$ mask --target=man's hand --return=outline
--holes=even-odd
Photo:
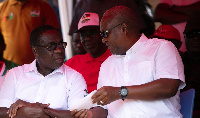
[[[80,118],[92,118],[93,116],[92,112],[89,110],[84,110],[86,109],[78,111],[77,110],[73,110],[72,112],[68,110],[61,110],[49,109],[45,109],[45,113],[49,116],[55,118],[75,118],[73,117]]]
[[[119,92],[121,88],[119,87],[103,86],[105,87],[103,87],[98,90],[97,91],[92,97],[93,100],[94,98],[93,103],[96,103],[96,101],[98,105],[105,105],[110,103],[116,100],[121,99],[120,93]]]
[[[30,103],[30,105],[24,106],[17,110],[16,118],[23,118],[21,117],[30,118],[50,118],[49,116],[45,114],[45,111],[44,111],[46,107],[43,106],[39,103]]]
[[[92,118],[93,116],[93,115],[91,111],[87,109],[83,109],[77,112],[76,108],[75,111],[74,109],[71,113],[71,115],[76,117],[77,118]]]
[[[27,102],[20,99],[18,100],[10,106],[10,107],[8,111],[9,117],[13,118],[16,114],[18,109],[24,106],[26,106],[30,104],[30,103]]]
[[[35,104],[27,102],[19,99],[20,100],[18,100],[10,106],[9,110],[8,111],[9,117],[14,118],[12,117],[16,116],[17,110],[21,108],[21,107],[28,106],[37,106],[35,105],[42,107],[42,108],[46,108],[50,105],[48,104],[34,103]]]

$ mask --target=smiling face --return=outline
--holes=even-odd
[[[91,56],[95,58],[100,56],[101,55],[105,52],[107,48],[105,44],[103,44],[101,39],[100,32],[99,28],[97,28],[93,30],[84,30],[80,32],[81,38],[80,37],[81,41],[81,42],[83,46],[88,53],[90,53]]]
[[[63,41],[61,34],[56,30],[50,30],[43,32],[40,36],[40,40],[38,44],[39,46],[34,46],[33,52],[34,52],[37,62],[39,68],[42,68],[48,70],[53,70],[59,68],[64,63],[65,55],[65,49],[58,46],[58,44],[60,45]],[[50,44],[57,44],[57,46],[55,50],[49,50],[45,47],[40,47],[42,46],[46,46]],[[35,50],[37,51],[34,51]]]

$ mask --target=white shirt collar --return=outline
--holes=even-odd
[[[125,57],[127,55],[131,55],[130,54],[138,52],[139,50],[143,48],[143,46],[147,43],[145,42],[149,39],[143,34],[142,34],[138,41],[126,52],[126,55],[115,55],[116,57],[120,58],[121,57]]]
[[[24,72],[28,72],[35,71],[37,74],[38,72],[36,65],[36,58],[32,63],[28,64],[28,66],[26,66],[25,70],[24,68]],[[58,73],[62,73],[63,75],[64,71],[65,71],[63,66],[66,66],[63,64],[62,66],[56,69],[51,73],[50,74]]]

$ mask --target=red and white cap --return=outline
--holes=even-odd
[[[97,13],[85,12],[81,18],[80,19],[78,25],[78,30],[74,32],[80,32],[82,30],[90,30],[94,29],[99,28],[99,17]]]

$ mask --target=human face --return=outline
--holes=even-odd
[[[90,53],[90,55],[94,57],[98,57],[99,55],[102,51],[102,49],[106,48],[106,47],[101,41],[100,31],[98,27],[97,29],[93,30],[84,30],[80,32],[81,38],[80,37],[81,41],[81,42],[83,46],[88,53]]]
[[[75,52],[75,54],[85,54],[86,52],[84,48],[81,43],[80,36],[80,34],[78,33],[74,33],[72,39],[72,45]]]
[[[59,44],[62,44],[63,40],[61,35],[58,31],[54,30],[50,30],[45,32],[41,35],[39,45],[41,46],[35,46],[37,51],[36,52],[36,59],[39,67],[42,68],[49,69],[51,70],[59,68],[63,63],[65,58],[65,49]],[[54,50],[50,50],[46,48],[47,45],[52,44],[52,43],[57,44],[57,48]]]
[[[188,32],[185,36],[185,40],[187,51],[194,53],[198,53],[199,55],[200,51],[200,30],[196,30]]]
[[[118,23],[114,22],[110,23],[111,24],[105,22],[105,24],[102,20],[101,27],[101,32],[102,38],[103,36],[102,42],[106,44],[110,50],[112,54],[120,55],[124,55],[126,52],[125,46],[123,40],[123,33],[121,31],[121,27],[118,27],[123,25],[123,23]]]

